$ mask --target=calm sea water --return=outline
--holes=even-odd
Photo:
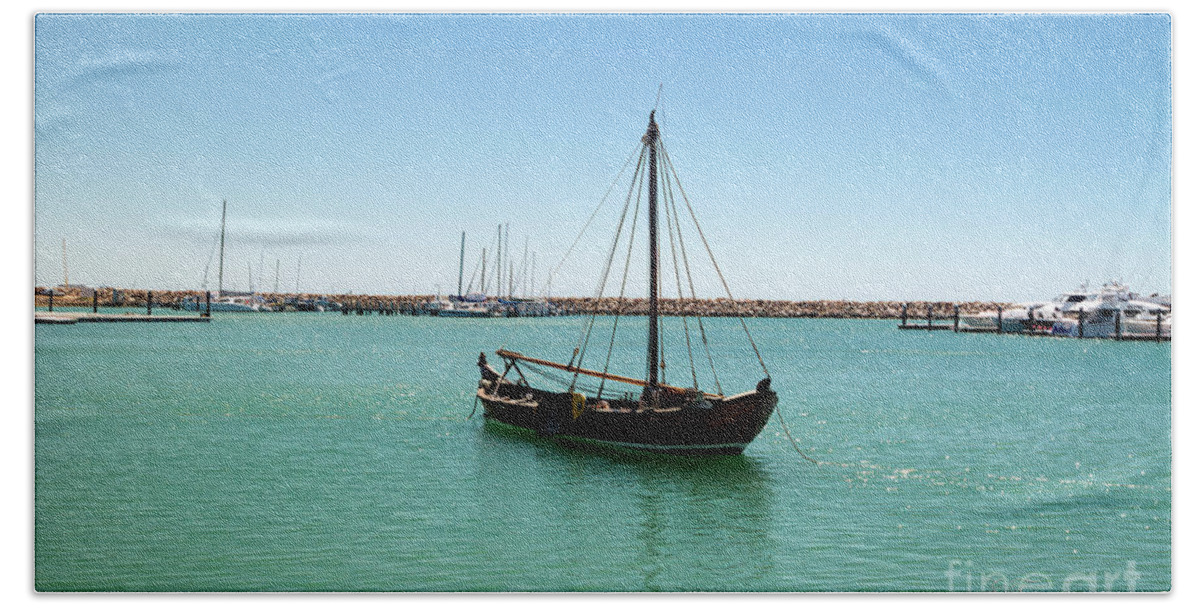
[[[696,461],[577,452],[493,429],[471,414],[478,353],[502,347],[565,361],[579,334],[579,318],[481,320],[281,313],[216,315],[211,324],[91,324],[35,327],[36,586],[43,590],[976,590],[980,588],[1166,590],[1171,586],[1170,345],[1162,344],[897,331],[891,321],[755,319],[749,322],[770,369],[782,412],[813,465],[798,456],[774,419],[743,456]],[[734,319],[711,319],[706,325],[711,341],[737,345],[716,360],[726,393],[751,389],[761,375]],[[613,371],[638,375],[645,347],[634,341],[614,354]],[[691,384],[684,358],[668,356],[668,381]]]

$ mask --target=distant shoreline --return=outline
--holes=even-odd
[[[900,319],[905,301],[807,300],[803,301],[752,299],[733,300],[719,298],[715,299],[661,299],[659,313],[664,316],[870,319]],[[435,295],[405,295],[399,296],[298,293],[259,293],[268,303],[281,303],[289,299],[325,299],[345,306],[372,309],[422,304],[436,300]],[[601,298],[598,302],[590,298],[574,297],[550,297],[549,301],[567,314],[640,315],[647,313],[647,300],[643,298],[627,298],[621,303],[614,297]],[[1009,307],[1009,303],[986,301],[956,302],[907,300],[909,318],[917,321],[926,317],[931,304],[934,317],[951,317],[957,304],[962,315],[996,311],[998,307]],[[95,289],[97,304],[102,308],[145,308],[147,291],[103,287]],[[54,305],[64,307],[91,307],[93,303],[92,288],[54,288]],[[178,308],[184,299],[190,297],[203,297],[203,291],[149,290],[155,308]],[[48,288],[36,287],[35,292],[35,307],[49,305]]]

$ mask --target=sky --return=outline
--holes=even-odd
[[[628,186],[629,169],[606,200],[605,193],[637,146],[655,102],[663,141],[735,297],[800,300],[1043,300],[1082,283],[1121,279],[1140,293],[1172,292],[1172,146],[1171,17],[1161,14],[950,15],[946,14],[674,15],[39,15],[34,22],[34,280],[39,286],[62,283],[64,238],[71,283],[162,289],[214,288],[222,199],[228,202],[224,287],[273,289],[278,261],[280,289],[346,293],[449,293],[457,287],[460,233],[467,232],[467,276],[486,247],[494,261],[496,225],[507,222],[515,267],[523,264],[525,245],[537,255],[536,285],[549,283],[551,295],[590,295],[596,288]],[[558,263],[601,200],[602,208],[572,257]],[[700,296],[721,294],[712,272],[697,277]],[[635,253],[630,280],[645,276],[643,253]],[[694,267],[706,260],[695,238],[687,245]]]

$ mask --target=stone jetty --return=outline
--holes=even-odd
[[[802,301],[716,298],[712,299],[660,299],[660,315],[679,316],[725,317],[732,316],[783,318],[827,318],[900,319],[905,301],[889,301],[812,300]],[[435,301],[434,295],[366,295],[297,293],[260,293],[267,303],[282,308],[291,300],[322,299],[339,304],[344,307],[368,310],[393,309],[409,310]],[[53,288],[55,307],[92,307],[94,298],[99,307],[123,307],[146,308],[147,290],[73,286]],[[647,313],[647,300],[643,298],[628,298],[619,302],[617,298],[602,298],[598,302],[588,298],[557,297],[548,299],[550,303],[564,314],[638,315]],[[990,301],[958,302],[908,301],[910,318],[924,318],[928,305],[932,304],[934,317],[947,318],[952,316],[954,304],[959,304],[961,315],[995,311],[997,307],[1010,304]],[[185,299],[190,297],[203,299],[203,291],[180,291],[150,290],[154,308],[178,308]],[[49,304],[50,288],[36,287],[34,305],[44,307]]]
[[[896,319],[901,318],[904,301],[890,301],[809,300],[805,301],[771,300],[733,300],[719,298],[715,299],[664,299],[659,301],[659,314],[667,316],[695,316],[710,317],[733,316],[784,318],[831,318]],[[597,302],[583,298],[550,298],[551,302],[570,314],[591,314],[593,310],[602,315],[622,314],[630,315],[647,314],[647,300],[643,298],[627,299],[620,303],[616,298],[604,298]],[[994,311],[998,305],[1008,306],[1004,303],[979,301],[971,302],[944,302],[908,301],[910,316],[926,315],[927,305],[932,304],[934,317],[951,317],[954,313],[954,305],[959,304],[961,314]]]

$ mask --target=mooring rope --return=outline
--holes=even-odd
[[[796,452],[800,454],[804,459],[814,464],[821,464],[820,462],[810,457],[803,452],[798,445],[798,443],[793,436],[781,413],[780,408],[776,407],[775,412],[780,423]]]
[[[474,414],[475,414],[479,403],[479,397],[477,392],[474,398],[474,402],[472,410],[470,414],[467,418],[467,420],[472,419]]]

